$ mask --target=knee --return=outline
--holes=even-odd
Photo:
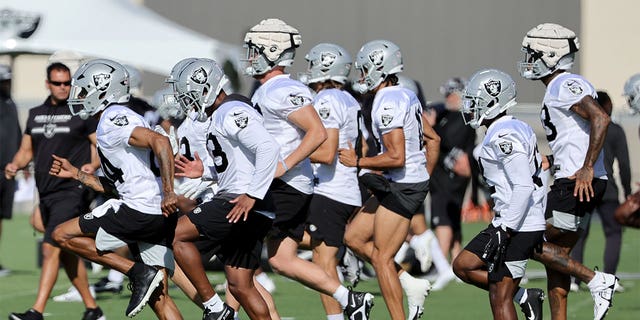
[[[454,259],[453,263],[452,264],[452,268],[455,275],[460,279],[465,282],[468,282],[467,272],[467,268],[464,264],[460,262],[460,259]]]
[[[286,259],[280,256],[277,255],[270,257],[268,261],[274,272],[281,275],[285,273],[285,270],[287,263]]]
[[[69,238],[64,230],[61,226],[57,226],[52,233],[52,239],[62,247],[66,247],[67,246],[67,242]]]

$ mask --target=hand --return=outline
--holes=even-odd
[[[593,196],[594,198],[594,192],[592,187],[592,183],[594,172],[592,167],[584,167],[584,166],[577,171],[571,176],[567,178],[575,180],[575,184],[573,196],[578,198],[581,203],[584,199],[588,203]]]
[[[95,171],[94,167],[89,163],[88,164],[84,164],[80,169],[81,171],[86,173],[92,175]]]
[[[19,170],[18,166],[13,163],[8,163],[5,167],[4,171],[5,173],[5,177],[8,181],[9,180],[13,179],[16,175],[18,170]]]
[[[356,167],[358,159],[355,150],[350,142],[348,142],[348,148],[340,148],[338,149],[339,155],[339,160],[344,166],[349,167]]]
[[[165,193],[161,203],[161,207],[163,215],[166,217],[178,211],[178,206],[177,208],[178,200],[178,196],[174,193],[176,192],[167,192],[169,193]]]
[[[482,259],[488,262],[489,272],[496,266],[502,263],[505,252],[510,238],[509,234],[504,226],[499,227],[491,230],[483,231],[489,233],[490,240],[486,244],[483,251],[482,255]]]
[[[469,158],[466,152],[461,152],[455,159],[451,170],[457,175],[463,177],[470,177],[471,175],[471,167],[469,162]]]
[[[181,195],[191,200],[195,200],[197,198],[208,189],[209,189],[214,182],[209,180],[203,180],[200,178],[196,178],[194,179],[190,179],[180,184],[175,190],[176,194]]]
[[[175,174],[175,176],[180,177],[195,178],[199,178],[203,175],[204,169],[203,163],[196,150],[194,154],[194,160],[192,161],[180,154],[175,161],[175,166],[178,170]]]
[[[173,153],[175,155],[179,153],[179,146],[177,137],[174,126],[170,126],[170,129],[168,134],[164,129],[164,128],[159,125],[155,125],[154,131],[168,138],[170,142]]]
[[[78,174],[79,169],[74,166],[65,158],[59,157],[52,153],[53,160],[54,158],[52,165],[50,169],[49,174],[60,178],[76,178]]]
[[[242,217],[242,221],[246,221],[249,213],[253,207],[256,201],[254,198],[252,198],[245,194],[243,194],[228,202],[236,204],[235,205],[226,217],[230,223],[235,223],[241,219]]]

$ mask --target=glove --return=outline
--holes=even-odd
[[[174,126],[170,127],[169,133],[166,132],[160,125],[156,125],[154,129],[154,131],[168,138],[170,142],[172,150],[174,156],[179,152],[179,148],[178,141]]]
[[[200,178],[194,179],[188,179],[176,188],[176,194],[181,195],[192,200],[194,200],[203,194],[206,190],[210,189],[214,181],[208,180],[204,180]]]
[[[485,231],[485,232],[489,234],[490,239],[485,246],[482,256],[483,260],[487,261],[488,265],[489,272],[492,272],[494,268],[502,263],[509,241],[510,236],[505,225],[494,229]]]

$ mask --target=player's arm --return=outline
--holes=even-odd
[[[331,128],[326,129],[327,134],[327,138],[309,157],[311,162],[332,165],[335,159],[337,152],[339,140],[339,129]]]
[[[503,224],[510,229],[515,229],[522,224],[522,222],[526,217],[527,208],[531,197],[535,189],[531,175],[528,174],[528,170],[521,170],[529,167],[529,161],[527,155],[521,152],[515,152],[507,158],[504,164],[505,175],[512,187],[511,199],[508,202],[509,206],[505,211],[499,213],[504,219]]]
[[[584,197],[586,201],[590,201],[590,197],[594,197],[594,192],[591,183],[593,179],[593,166],[603,146],[608,126],[610,122],[610,118],[599,104],[591,96],[587,95],[580,100],[577,104],[573,105],[570,109],[581,117],[589,121],[590,125],[590,131],[589,144],[583,165],[574,175],[576,180],[576,185],[574,191],[574,196],[577,196],[582,202]]]
[[[162,202],[162,206],[163,214],[168,215],[174,213],[177,209],[177,196],[174,191],[173,179],[174,175],[174,161],[172,148],[168,138],[152,130],[142,127],[136,127],[131,133],[128,142],[131,146],[150,149],[154,152],[160,172],[163,188],[163,192],[164,196]]]
[[[348,167],[357,167],[375,170],[382,170],[390,168],[399,168],[405,166],[405,138],[403,128],[395,128],[390,131],[382,135],[382,143],[384,144],[386,151],[373,157],[363,157],[358,159],[355,154],[355,150],[351,147],[348,149],[340,149],[339,152],[340,153],[339,157],[342,164]]]
[[[327,139],[327,133],[316,111],[312,105],[307,105],[289,114],[288,119],[290,121],[299,128],[306,132],[305,133],[304,137],[299,145],[284,161],[287,168],[292,168],[311,154]]]
[[[423,140],[425,144],[426,148],[427,171],[431,175],[437,163],[439,155],[440,149],[441,138],[435,131],[428,120],[424,111],[421,115],[422,116],[423,134]]]
[[[91,162],[83,165],[81,168],[82,171],[87,173],[92,174],[100,167],[100,162],[96,147],[97,145],[97,140],[96,133],[94,132],[88,136],[88,140],[89,139],[91,143],[90,147],[91,153]]]
[[[21,143],[19,149],[13,158],[11,162],[6,165],[4,169],[6,179],[13,179],[17,173],[17,171],[26,167],[33,157],[32,140],[31,135],[25,133],[22,137]]]
[[[49,173],[50,175],[66,179],[74,179],[98,192],[105,193],[116,193],[114,186],[103,177],[98,177],[92,174],[87,173],[74,166],[65,158],[60,157],[52,153],[53,161]]]

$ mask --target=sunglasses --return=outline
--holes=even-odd
[[[48,81],[51,85],[56,86],[63,86],[61,85],[69,86],[71,85],[71,81],[60,82],[58,81]]]

